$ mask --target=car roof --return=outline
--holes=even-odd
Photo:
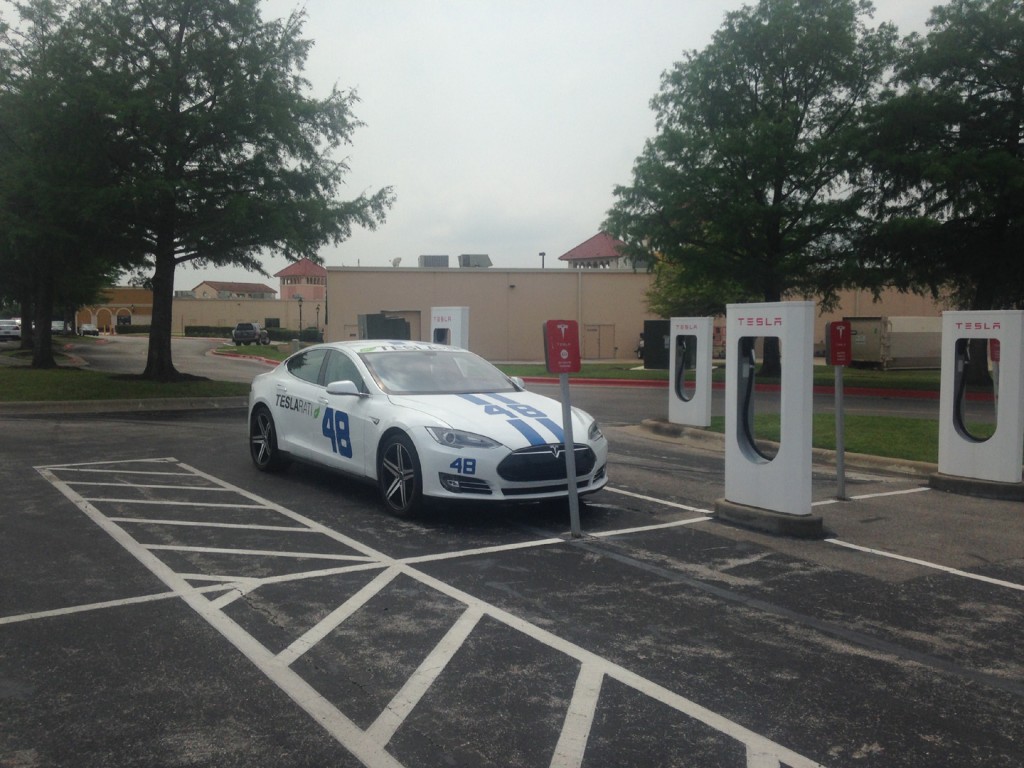
[[[402,340],[391,340],[364,339],[333,342],[322,345],[328,347],[339,349],[345,349],[355,353],[418,351],[453,352],[465,352],[466,350],[448,345],[429,342]]]

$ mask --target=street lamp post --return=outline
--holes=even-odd
[[[319,319],[320,309],[320,304],[316,304],[316,327],[319,336],[320,328],[320,323]]]
[[[544,269],[546,252],[540,252],[539,255],[541,258],[541,263],[542,269]]]
[[[299,311],[299,338],[301,342],[301,339],[303,322],[302,319],[302,313],[303,299],[301,295],[295,297],[298,303]]]

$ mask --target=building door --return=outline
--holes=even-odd
[[[616,358],[615,333],[615,324],[593,324],[584,326],[583,351],[583,357],[587,359],[612,359]]]

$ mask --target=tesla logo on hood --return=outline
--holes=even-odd
[[[563,454],[565,450],[564,446],[559,444],[554,444],[550,446],[553,457],[557,458]]]

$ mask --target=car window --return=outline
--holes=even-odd
[[[394,394],[461,394],[516,391],[513,384],[494,366],[472,353],[461,351],[441,351],[416,349],[411,350],[367,352],[360,356],[384,391]]]
[[[366,392],[363,378],[354,362],[344,354],[335,350],[329,350],[325,368],[324,383],[328,384],[337,381],[352,381],[360,392]]]
[[[326,349],[321,348],[303,351],[288,359],[287,366],[290,373],[300,379],[316,384],[320,383],[320,373],[327,351]]]

